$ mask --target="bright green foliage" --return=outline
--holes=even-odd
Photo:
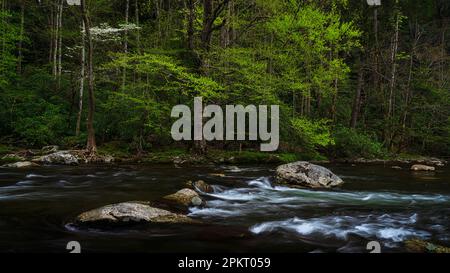
[[[280,105],[280,136],[282,161],[321,158],[319,153],[332,157],[383,157],[388,153],[409,153],[450,154],[449,36],[446,28],[450,12],[448,1],[384,1],[377,9],[378,18],[374,18],[375,9],[368,6],[365,1],[349,0],[309,1],[299,0],[232,0],[220,10],[211,26],[211,42],[207,47],[203,44],[204,8],[201,1],[194,1],[193,10],[189,10],[189,1],[130,1],[128,27],[124,29],[126,0],[87,0],[93,29],[103,35],[94,34],[95,117],[94,124],[100,151],[110,152],[116,149],[124,156],[147,153],[161,147],[184,150],[193,143],[175,143],[169,134],[173,120],[170,116],[171,107],[180,104],[192,105],[194,96],[202,96],[204,104]],[[53,76],[54,30],[49,24],[55,0],[26,1],[22,26],[20,1],[7,1],[0,14],[0,143],[27,147],[60,144],[69,147],[82,147],[86,141],[87,81],[84,81],[84,102],[81,114],[81,132],[77,137],[75,132],[79,103],[82,37],[79,7],[64,6],[62,34],[62,76]],[[246,151],[256,149],[258,142],[209,142],[210,149],[224,149],[232,153],[240,152],[256,161],[265,156]],[[393,59],[394,35],[397,21],[399,26],[398,49]],[[356,128],[348,129],[353,110],[357,111]],[[354,103],[361,70],[360,102]],[[192,23],[192,48],[188,45],[190,18]],[[392,113],[387,117],[390,90],[392,93]],[[26,39],[20,53],[18,48],[19,39]],[[212,0],[214,7],[218,7],[222,0]],[[18,63],[19,54],[23,56],[20,69]],[[136,2],[139,6],[138,21],[136,17]],[[23,26],[23,37],[19,37]]]
[[[386,157],[388,153],[381,143],[377,141],[372,137],[360,132],[356,131],[356,130],[343,127],[338,127],[333,135],[335,141],[335,145],[334,149],[336,152],[335,156],[342,158],[365,158],[369,159],[376,158],[381,158]]]
[[[19,39],[18,28],[14,24],[10,23],[11,18],[11,14],[5,11],[0,11],[0,90],[4,89],[15,77],[16,65],[16,61],[17,59],[14,53],[16,47],[16,43]]]
[[[295,132],[300,139],[303,147],[307,149],[321,148],[329,146],[334,144],[334,140],[331,135],[331,131],[329,125],[329,121],[325,120],[314,121],[304,118],[296,118],[291,120],[292,126]]]
[[[280,41],[279,46],[274,57],[277,62],[277,68],[286,82],[286,89],[304,96],[311,96],[311,92],[316,91],[322,96],[328,96],[334,92],[333,82],[345,80],[349,72],[349,68],[344,61],[342,54],[360,46],[358,38],[361,34],[352,22],[342,22],[340,16],[333,11],[325,12],[313,5],[303,5],[298,9],[294,9],[291,5],[287,5],[284,12],[277,16],[268,23],[268,28],[276,37]]]

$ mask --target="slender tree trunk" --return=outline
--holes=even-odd
[[[393,104],[395,88],[396,84],[397,64],[396,60],[398,51],[399,35],[399,15],[397,15],[395,28],[395,32],[392,44],[391,61],[391,70],[390,85],[388,103],[388,107],[387,118],[391,118],[393,114],[394,106]]]
[[[55,32],[54,34],[54,22],[55,18],[54,17],[53,6],[51,5],[49,14],[49,29],[50,33],[49,46],[49,57],[48,61],[50,65],[51,64],[53,59],[53,50],[54,46],[53,45]]]
[[[86,59],[86,54],[85,50],[86,38],[84,29],[85,29],[84,23],[83,21],[81,31],[82,35],[82,39],[81,58],[80,80],[79,101],[79,107],[77,119],[76,130],[76,136],[79,136],[80,132],[81,122],[82,113],[83,109],[83,104],[84,86]]]
[[[58,46],[58,72],[57,70],[58,78],[58,89],[59,89],[61,84],[62,66],[62,28],[63,12],[63,8],[64,0],[60,0],[59,9],[59,18],[58,27],[59,31]]]
[[[129,21],[129,12],[130,0],[126,0],[125,15],[125,24],[128,25]],[[124,53],[127,53],[128,51],[128,31],[129,30],[125,29],[124,34]]]
[[[305,98],[304,94],[301,94],[301,101],[300,112],[300,116],[304,116],[304,112],[305,112],[304,110],[305,106],[304,108],[305,102]]]
[[[213,5],[212,0],[203,0],[203,26],[201,35],[202,47],[205,51],[209,51],[211,43],[211,38],[212,30],[211,30],[213,22]]]
[[[350,124],[350,128],[356,128],[361,105],[361,94],[364,82],[364,75],[363,64],[361,63],[360,62],[358,72],[358,76],[356,92],[353,104],[351,118]]]
[[[139,5],[139,1],[137,0],[135,0],[135,19],[137,28],[136,31],[136,40],[137,50],[138,54],[141,54],[140,35],[140,26]]]
[[[87,130],[88,134],[87,139],[87,150],[90,155],[95,155],[97,150],[95,136],[95,132],[93,123],[94,119],[95,106],[94,87],[93,62],[93,42],[90,29],[91,27],[90,19],[88,14],[88,10],[86,4],[86,0],[81,0],[81,8],[83,20],[85,28],[85,32],[87,44],[87,69],[88,91],[89,95],[88,100],[88,107]]]
[[[208,75],[209,71],[209,60],[208,53],[210,49],[211,44],[212,24],[214,20],[213,17],[213,0],[203,0],[203,26],[201,36],[201,47],[203,50],[203,55],[201,59],[201,70],[203,75]],[[205,154],[207,151],[207,144],[204,138],[201,140],[194,140],[194,152],[200,154]]]
[[[338,82],[339,84],[338,78],[335,78],[334,81],[334,91],[335,91],[333,95],[332,103],[331,114],[331,119],[334,121],[336,121],[337,115],[337,108],[338,90]]]
[[[413,74],[414,64],[414,60],[416,52],[417,45],[419,41],[420,37],[419,28],[417,21],[416,21],[414,25],[414,38],[411,50],[409,64],[408,78],[406,87],[405,98],[405,103],[403,115],[402,120],[402,131],[403,129],[402,140],[403,145],[404,147],[406,136],[406,125],[409,112],[410,103],[412,99],[412,91],[411,86]]]
[[[442,22],[441,39],[441,54],[440,73],[440,88],[444,88],[445,83],[445,79],[446,53],[446,36],[445,38],[446,30],[446,22],[445,18],[441,18]]]
[[[227,4],[226,23],[222,26],[221,30],[220,41],[221,47],[226,48],[230,45],[230,30],[231,12],[231,1]]]
[[[20,75],[22,72],[23,51],[23,46],[24,34],[25,14],[25,4],[23,0],[22,0],[20,4],[21,4],[21,9],[20,14],[21,19],[20,28],[20,34],[18,45],[18,56],[17,69],[17,73]]]
[[[126,0],[125,15],[125,24],[128,25],[129,21],[129,4],[130,0]],[[128,32],[129,31],[125,30],[124,35],[124,53],[127,54],[128,52]],[[124,66],[122,74],[122,87],[123,91],[125,89],[126,79],[126,69]]]
[[[189,13],[188,17],[187,30],[188,49],[190,50],[194,50],[194,30],[195,10],[195,5],[194,1],[196,0],[187,0]]]
[[[374,37],[375,41],[374,48],[374,55],[373,72],[373,76],[374,86],[375,90],[378,90],[379,86],[380,79],[379,74],[379,50],[380,50],[379,46],[379,42],[378,33],[379,33],[378,28],[378,6],[374,7]]]
[[[60,16],[59,9],[59,5],[56,5],[58,6],[54,9],[55,17],[56,18],[53,23],[54,32],[53,47],[53,60],[52,58],[53,64],[53,76],[56,80],[57,74],[57,60],[59,44],[58,42],[59,40],[59,14]]]
[[[391,60],[391,73],[389,89],[388,104],[388,108],[386,116],[387,124],[385,135],[385,142],[388,147],[392,148],[393,132],[393,124],[392,126],[393,121],[392,117],[394,116],[394,103],[396,83],[397,68],[397,64],[396,60],[398,52],[399,40],[399,32],[400,16],[397,11],[396,17],[395,28],[395,32],[392,43]]]

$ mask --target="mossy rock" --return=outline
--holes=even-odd
[[[408,252],[421,253],[450,253],[450,248],[448,247],[438,245],[418,239],[412,239],[405,241],[404,244]]]

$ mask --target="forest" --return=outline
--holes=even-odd
[[[450,155],[450,66],[449,53],[450,2],[446,0],[395,0],[383,1],[347,0],[80,0],[1,0],[0,21],[0,149],[3,153],[16,148],[40,148],[47,145],[58,145],[72,149],[85,149],[90,153],[102,151],[141,155],[155,151],[176,149],[203,154],[212,150],[237,151],[258,150],[259,144],[251,141],[179,142],[172,140],[170,129],[174,120],[170,114],[172,107],[179,104],[191,105],[195,97],[202,97],[205,104],[228,105],[280,105],[280,152],[299,154],[307,158],[383,158],[404,155],[429,155],[446,157]]]

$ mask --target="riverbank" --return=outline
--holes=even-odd
[[[358,165],[362,164],[383,165],[387,165],[401,168],[401,166],[416,164],[423,164],[438,167],[442,167],[448,163],[446,160],[428,156],[404,154],[387,156],[381,159],[353,158],[328,158],[317,153],[304,153],[282,152],[269,153],[265,152],[247,150],[241,151],[229,151],[214,149],[209,149],[206,155],[200,155],[190,152],[185,149],[170,149],[158,150],[138,155],[127,150],[106,145],[99,147],[98,156],[92,158],[85,155],[84,150],[70,149],[62,149],[57,146],[47,146],[40,149],[31,149],[8,146],[0,146],[0,166],[7,164],[13,164],[18,162],[51,163],[73,165],[81,164],[102,163],[163,164],[188,165],[221,164],[281,164],[299,161],[308,161],[319,164],[336,163]],[[64,152],[63,156],[71,157],[68,161],[63,157],[56,160],[42,158],[57,152]],[[73,160],[71,156],[75,157],[78,160]]]

